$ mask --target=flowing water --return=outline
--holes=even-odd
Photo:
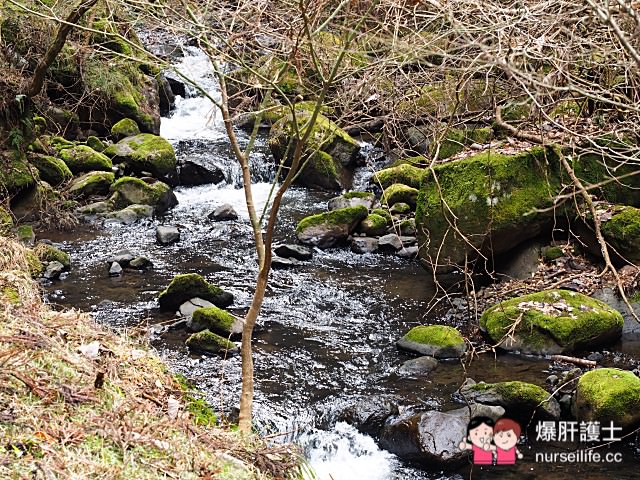
[[[334,417],[342,406],[367,396],[384,395],[398,400],[399,404],[441,409],[459,408],[451,398],[466,376],[485,381],[520,380],[542,384],[547,375],[548,361],[512,355],[484,358],[465,366],[458,363],[443,363],[426,381],[396,376],[397,367],[410,357],[396,349],[395,341],[408,329],[426,320],[428,304],[436,292],[430,275],[415,262],[378,254],[356,255],[344,249],[316,251],[310,263],[291,270],[274,270],[255,337],[256,421],[263,433],[280,434],[282,440],[300,443],[320,480],[356,479],[389,480],[470,478],[469,466],[457,473],[431,471],[408,465],[377,446],[374,440]],[[50,286],[49,300],[91,311],[99,321],[119,328],[170,322],[174,317],[157,311],[156,297],[176,273],[198,272],[236,296],[231,311],[242,315],[249,306],[257,268],[239,172],[211,103],[200,95],[178,100],[171,118],[163,119],[161,133],[175,145],[179,157],[205,165],[216,165],[226,171],[225,183],[176,189],[179,205],[161,219],[145,220],[129,226],[89,226],[70,235],[52,235],[74,258],[71,274]],[[219,411],[229,413],[239,400],[240,357],[227,358],[191,356],[184,345],[185,332],[171,332],[152,342],[173,369],[191,379]],[[504,471],[474,471],[471,478],[572,478],[576,471],[585,478],[636,478],[638,452],[633,444],[625,446],[625,464],[610,475],[608,466],[590,465],[550,466],[533,463],[531,454],[515,468]],[[294,187],[286,194],[277,232],[278,241],[295,241],[294,226],[301,217],[324,210],[330,195]],[[257,202],[262,206],[268,197],[273,173],[264,139],[260,138],[252,162],[253,188]],[[145,273],[127,272],[121,277],[109,278],[106,258],[122,248],[150,258],[155,268]],[[216,95],[215,85],[207,59],[194,49],[188,50],[179,67]],[[182,237],[178,243],[167,247],[156,245],[155,226],[159,224],[179,225]],[[220,203],[231,203],[240,215],[239,221],[214,223],[206,217]],[[366,168],[356,174],[356,181],[362,185],[370,174]]]

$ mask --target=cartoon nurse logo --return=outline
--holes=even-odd
[[[467,435],[458,446],[462,450],[471,450],[473,455],[473,465],[490,465],[494,464],[501,465],[512,465],[516,463],[516,458],[522,459],[522,455],[516,447],[521,433],[521,429],[518,423],[510,419],[502,418],[495,423],[490,417],[478,416],[471,419],[467,428]]]

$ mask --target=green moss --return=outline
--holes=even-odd
[[[200,274],[193,273],[181,274],[175,276],[167,288],[160,294],[158,299],[162,310],[177,310],[182,303],[192,298],[197,297],[216,303],[221,295],[225,292],[219,287],[208,283]]]
[[[397,213],[404,214],[402,213],[407,213],[411,212],[411,207],[412,206],[407,203],[401,202],[395,202],[389,209],[390,212],[394,214]]]
[[[612,245],[619,254],[628,261],[632,262],[636,262],[640,261],[640,209],[632,207],[616,207],[617,212],[607,221],[602,223],[602,233],[609,244]]]
[[[77,145],[70,148],[66,148],[60,151],[61,158],[73,173],[96,171],[111,171],[113,165],[110,159],[103,154],[94,150],[88,146],[84,145]]]
[[[483,128],[477,128],[467,129],[465,133],[466,135],[466,142],[468,143],[489,144],[493,138],[493,131],[491,127],[485,127]]]
[[[105,195],[109,192],[110,188],[114,181],[115,175],[111,172],[90,172],[74,180],[69,189],[69,193],[75,196]]]
[[[185,409],[190,413],[194,422],[198,425],[212,427],[218,423],[218,418],[211,406],[202,398],[200,398],[200,393],[183,374],[175,374],[174,378],[184,392]]]
[[[96,19],[93,24],[93,29],[98,31],[96,32],[92,32],[91,40],[93,44],[98,44],[117,53],[125,55],[132,55],[133,51],[131,46],[124,40],[118,37],[118,29],[116,23],[107,19]]]
[[[372,180],[375,184],[379,184],[384,190],[393,184],[399,183],[418,189],[422,180],[427,172],[425,169],[415,167],[409,164],[405,163],[394,167],[384,169],[377,172],[373,175]]]
[[[40,178],[53,186],[56,186],[70,179],[73,174],[64,161],[54,157],[46,155],[33,155],[29,158],[29,162],[38,170]]]
[[[109,146],[104,152],[108,156],[113,157],[118,161],[123,161],[136,172],[140,172],[147,171],[156,176],[161,177],[175,171],[176,165],[176,159],[175,152],[171,144],[165,139],[159,136],[145,133],[126,138],[114,145]]]
[[[378,236],[383,235],[387,232],[387,228],[388,222],[387,218],[373,213],[371,213],[364,219],[360,223],[357,228],[358,232],[366,234],[368,236]]]
[[[564,256],[564,253],[561,247],[557,246],[549,246],[542,249],[542,257],[545,262],[550,262],[556,259]]]
[[[432,116],[439,118],[450,115],[455,113],[454,109],[483,110],[491,105],[491,92],[485,92],[485,81],[470,81],[463,85],[460,85],[459,79],[447,75],[441,82],[423,86],[416,89],[412,92],[407,92],[404,98],[396,104],[396,114],[419,117]]]
[[[127,137],[139,135],[140,133],[139,127],[135,121],[128,118],[124,118],[112,126],[111,131],[111,135],[119,140]]]
[[[213,331],[227,334],[231,333],[236,322],[236,318],[228,312],[215,306],[197,308],[192,315],[193,322],[196,324],[206,326],[207,329]]]
[[[76,146],[77,144],[64,138],[59,136],[42,136],[41,138],[45,143],[49,145],[57,151],[59,152],[62,150]]]
[[[28,244],[33,242],[35,238],[35,234],[32,225],[19,225],[16,229],[16,235],[19,241],[23,243]]]
[[[28,164],[22,159],[11,159],[7,157],[0,157],[0,192],[4,191],[10,194],[17,193],[34,185],[36,181]]]
[[[430,160],[429,160],[423,156],[416,156],[414,157],[410,157],[397,160],[393,162],[389,168],[396,167],[403,165],[408,165],[423,169],[430,164]]]
[[[44,266],[38,258],[36,254],[31,250],[27,250],[25,253],[25,258],[27,262],[28,267],[28,271],[32,278],[36,278],[40,277],[44,271]]]
[[[465,130],[450,128],[447,132],[445,138],[440,142],[439,149],[437,149],[435,144],[430,147],[431,155],[435,156],[437,150],[437,159],[446,159],[455,155],[463,150],[466,139]]]
[[[576,395],[576,401],[578,409],[578,416],[580,420],[597,420],[601,422],[613,421],[618,426],[630,428],[636,425],[640,419],[640,379],[631,372],[613,368],[601,368],[586,373],[579,378]]]
[[[458,330],[450,326],[438,325],[431,325],[429,326],[418,326],[411,329],[404,337],[406,339],[410,341],[422,344],[434,345],[440,347],[455,347],[465,343],[464,339]]]
[[[332,211],[310,216],[303,219],[297,224],[296,232],[300,233],[308,228],[320,225],[328,224],[329,225],[354,225],[368,215],[368,210],[365,206],[359,205],[359,206],[337,209]]]
[[[114,194],[111,199],[112,202],[116,208],[124,208],[130,205],[144,205],[159,206],[171,191],[170,187],[162,182],[157,182],[149,184],[142,180],[134,177],[122,177],[111,185],[110,189]]]
[[[106,147],[105,145],[98,137],[94,136],[89,136],[86,141],[86,145],[98,152],[102,152],[104,151]]]
[[[400,202],[415,206],[416,204],[419,191],[415,188],[403,184],[395,183],[385,189],[382,196],[382,202],[388,205],[393,205]]]
[[[58,261],[67,269],[69,269],[71,265],[71,259],[69,254],[59,249],[52,245],[44,243],[38,243],[35,248],[34,252],[40,261],[46,263],[54,261]]]
[[[9,210],[5,209],[1,204],[0,207],[0,236],[6,236],[10,232],[14,225],[13,218]]]
[[[416,222],[420,244],[426,246],[419,251],[422,258],[439,258],[440,263],[452,262],[459,264],[476,248],[482,249],[488,234],[499,232],[494,238],[491,248],[499,253],[500,243],[508,238],[526,237],[535,225],[550,221],[558,212],[548,208],[553,206],[553,200],[560,187],[559,167],[555,151],[536,146],[529,151],[514,155],[502,155],[489,151],[461,160],[436,166],[423,181],[417,203]],[[462,239],[453,233],[450,225],[454,223],[466,238]],[[430,181],[434,174],[438,181]],[[443,200],[447,206],[443,209]]]
[[[355,198],[364,199],[371,199],[375,197],[373,193],[369,192],[351,191],[346,193],[342,196],[346,199],[351,199]]]
[[[508,333],[518,338],[525,349],[533,353],[537,348],[542,352],[555,349],[567,352],[578,348],[595,347],[604,340],[610,340],[620,335],[624,321],[622,316],[619,312],[600,301],[575,292],[563,290],[549,290],[511,299],[496,305],[485,311],[480,320],[480,327],[485,329],[493,341],[500,343]],[[512,327],[517,320],[519,323],[513,332]]]
[[[386,219],[386,221],[390,223],[392,221],[392,217],[388,210],[387,210],[383,208],[376,208],[371,211],[371,215],[372,214],[378,215]]]
[[[530,112],[530,100],[526,99],[518,102],[511,102],[507,104],[503,107],[502,114],[503,120],[508,122],[524,120],[529,116]]]
[[[21,302],[20,295],[16,289],[9,286],[4,286],[0,288],[0,298],[5,302],[15,305],[19,305]]]
[[[237,346],[232,342],[227,339],[209,331],[210,330],[203,330],[203,331],[192,334],[185,342],[189,349],[195,351],[195,352],[216,354],[237,351]]]

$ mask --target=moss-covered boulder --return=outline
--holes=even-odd
[[[362,205],[370,209],[374,204],[376,199],[374,194],[371,192],[366,192],[352,191],[331,199],[328,201],[328,210],[334,210]]]
[[[189,350],[195,353],[210,354],[228,354],[237,353],[239,350],[238,346],[234,343],[223,337],[207,330],[204,330],[197,333],[192,334],[186,341]]]
[[[159,181],[149,184],[142,180],[132,177],[123,177],[111,185],[110,189],[113,193],[110,200],[116,208],[120,209],[134,204],[149,205],[153,207],[156,213],[160,214],[177,205],[178,201],[170,187],[164,183]]]
[[[624,320],[619,312],[600,301],[576,292],[564,290],[548,290],[511,299],[493,306],[484,312],[480,320],[480,325],[495,344],[506,350],[540,355],[566,353],[585,348],[592,349],[607,343],[614,342],[620,337]]]
[[[389,211],[392,214],[407,214],[411,212],[411,207],[409,204],[402,202],[396,202],[390,206]]]
[[[136,121],[126,118],[119,121],[111,127],[111,134],[113,138],[117,141],[124,139],[124,138],[138,135],[141,133]]]
[[[54,186],[60,185],[71,178],[73,174],[65,162],[53,156],[36,154],[29,157],[29,162],[38,170],[40,179],[41,179]]]
[[[544,389],[536,385],[519,381],[510,381],[495,383],[467,383],[460,390],[460,394],[464,397],[465,401],[475,403],[493,406],[499,406],[505,408],[505,415],[523,424],[527,424],[532,417],[539,420],[557,420],[560,416],[560,407],[557,401]]]
[[[419,168],[407,163],[404,163],[399,165],[384,169],[376,172],[373,176],[371,180],[373,183],[381,186],[381,188],[385,189],[394,184],[403,184],[418,189],[422,180],[427,172],[427,169]]]
[[[0,236],[6,236],[10,232],[14,225],[14,221],[10,211],[1,205],[0,206]]]
[[[461,160],[439,165],[430,170],[422,183],[416,209],[416,226],[420,248],[420,258],[426,266],[443,272],[450,271],[467,260],[477,258],[479,252],[488,256],[508,251],[524,241],[538,235],[550,225],[556,212],[547,208],[553,206],[553,200],[560,187],[557,156],[553,150],[536,147],[528,151],[514,155],[503,155],[489,151]]]
[[[370,211],[371,214],[375,214],[383,217],[390,223],[393,219],[392,215],[391,214],[388,209],[382,208],[376,208]]]
[[[574,414],[579,421],[597,421],[608,426],[612,421],[616,427],[622,427],[624,431],[629,431],[640,425],[640,379],[633,372],[612,368],[602,368],[585,373],[579,379],[574,400]]]
[[[54,262],[58,262],[63,265],[64,268],[68,270],[71,265],[71,259],[69,254],[50,244],[44,243],[38,243],[34,249],[34,252],[40,261],[44,263]]]
[[[385,204],[391,206],[397,203],[405,203],[415,208],[419,192],[417,189],[400,183],[395,183],[386,188],[383,193],[381,201]]]
[[[41,276],[45,269],[44,265],[42,263],[37,256],[32,250],[25,250],[25,259],[27,262],[28,272],[32,278],[37,278]]]
[[[99,171],[111,171],[113,166],[111,159],[102,153],[97,152],[90,147],[85,145],[78,145],[60,150],[60,157],[72,172],[76,174],[84,172]]]
[[[34,186],[36,182],[33,172],[27,162],[23,159],[15,159],[10,156],[5,156],[0,154],[0,194],[5,193],[11,195],[28,189]]]
[[[640,261],[640,209],[635,207],[615,206],[612,215],[607,221],[601,223],[602,233],[608,244],[613,247],[618,256],[628,262],[636,264]]]
[[[183,303],[192,298],[198,297],[208,301],[221,308],[229,306],[233,301],[233,295],[223,290],[218,286],[208,283],[201,275],[194,273],[176,275],[166,289],[160,294],[158,298],[161,310],[170,311],[176,311]]]
[[[86,141],[86,145],[98,152],[103,152],[106,148],[106,146],[98,137],[94,136],[89,136]]]
[[[430,325],[428,326],[418,326],[413,328],[397,342],[397,346],[401,349],[438,358],[459,358],[466,352],[466,344],[464,339],[458,330],[453,327],[441,325]]]
[[[190,331],[197,332],[207,329],[213,332],[226,337],[233,335],[238,335],[242,333],[243,321],[224,310],[215,306],[210,306],[195,309],[193,312],[191,318],[188,322],[187,327]]]
[[[349,167],[352,167],[360,149],[359,144],[343,130],[323,115],[318,115],[302,155],[301,162],[302,169],[299,173],[296,182],[305,186],[331,191],[347,189],[350,183]],[[298,111],[295,123],[291,115],[287,115],[274,123],[270,130],[269,139],[269,146],[277,163],[281,163],[286,167],[290,167],[294,151],[299,140],[304,136],[307,129],[307,124],[311,117],[310,113],[305,111]]]
[[[357,225],[356,231],[364,234],[368,236],[378,236],[386,234],[389,222],[386,218],[377,214],[370,214]]]
[[[105,195],[109,193],[111,185],[114,183],[115,176],[112,172],[94,171],[85,174],[73,180],[68,190],[70,194],[76,197],[88,197],[94,195]]]
[[[353,231],[360,221],[367,217],[368,209],[364,206],[360,205],[358,206],[335,210],[328,212],[310,216],[303,219],[297,224],[296,232],[299,242],[309,245],[317,246],[321,248],[330,248],[344,242]]]
[[[32,226],[30,225],[24,224],[18,226],[15,231],[18,241],[27,246],[34,246],[36,236]]]
[[[175,152],[171,144],[165,139],[159,136],[148,134],[142,134],[131,137],[127,137],[115,144],[110,146],[105,150],[105,154],[111,157],[117,162],[124,162],[129,171],[137,173],[148,172],[157,178],[162,179],[172,175],[176,175],[176,159]]]

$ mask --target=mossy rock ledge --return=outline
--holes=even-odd
[[[217,286],[209,283],[201,275],[194,273],[176,275],[166,289],[160,293],[159,298],[160,309],[164,311],[175,311],[179,309],[180,305],[192,298],[197,297],[209,301],[218,307],[223,308],[228,307],[233,301],[233,295]]]
[[[66,271],[71,267],[71,259],[69,254],[50,244],[44,243],[39,243],[34,247],[34,252],[40,261],[47,263],[51,262],[56,261],[62,264]]]
[[[176,159],[175,152],[171,144],[165,139],[159,136],[151,134],[144,133],[138,135],[127,137],[115,144],[110,146],[103,152],[115,161],[124,163],[129,171],[136,173],[150,172],[154,177],[161,179],[172,179],[177,178],[176,167]]]
[[[349,235],[355,228],[368,214],[368,209],[364,206],[361,205],[353,207],[345,208],[310,216],[303,219],[298,223],[296,230],[298,239],[301,243],[314,246],[325,249],[333,247],[342,242],[346,241]]]
[[[421,185],[417,201],[416,216],[420,260],[429,268],[444,273],[448,272],[465,263],[465,259],[475,259],[479,251],[490,257],[508,251],[524,241],[537,236],[548,228],[557,212],[544,210],[553,205],[553,200],[560,186],[557,155],[551,148],[536,147],[516,155],[504,155],[489,151],[468,158],[439,165],[428,171]],[[443,200],[447,202],[447,208],[443,208]],[[466,238],[456,233],[457,228]]]
[[[55,187],[71,178],[73,174],[63,160],[50,156],[37,154],[30,156],[29,161],[38,170],[40,178]]]
[[[123,177],[110,186],[110,190],[113,194],[110,199],[115,208],[120,209],[134,204],[149,205],[154,208],[155,213],[160,214],[165,212],[179,203],[175,195],[169,186],[162,182],[158,181],[149,184],[140,179],[132,177]]]
[[[111,159],[102,153],[97,152],[90,147],[85,145],[77,145],[72,147],[66,148],[60,150],[60,157],[71,171],[75,174],[93,171],[111,171],[113,166]]]
[[[398,348],[420,354],[430,356],[441,359],[452,358],[458,358],[464,355],[466,348],[466,344],[464,339],[458,330],[453,327],[441,325],[431,325],[429,326],[418,326],[413,328],[397,342]]]
[[[371,182],[382,187],[381,188],[385,189],[394,184],[403,184],[418,189],[422,180],[428,171],[428,170],[408,164],[402,164],[377,171],[372,177]]]
[[[208,330],[204,330],[197,333],[192,334],[185,342],[191,352],[207,354],[231,354],[236,353],[240,350],[237,345],[229,340]]]
[[[296,183],[307,187],[330,191],[336,191],[349,188],[351,181],[351,170],[361,148],[358,142],[330,120],[322,115],[318,115],[302,155],[301,161],[303,166],[296,179]],[[292,116],[288,115],[273,123],[269,135],[269,145],[276,163],[283,163],[285,167],[290,167],[294,151],[298,142]],[[310,112],[300,111],[296,115],[296,124],[301,137],[306,133],[306,124],[310,118]]]
[[[576,292],[564,290],[548,290],[515,298],[500,303],[486,310],[480,320],[480,326],[495,344],[506,350],[539,355],[570,353],[585,347],[590,349],[615,341],[620,337],[624,321],[622,316],[619,312],[600,301]],[[518,322],[513,330],[514,322]]]
[[[105,195],[109,193],[110,187],[113,183],[115,178],[114,174],[111,172],[96,171],[98,172],[89,172],[73,180],[69,188],[69,193],[74,196],[79,197],[88,197],[94,195]]]
[[[187,329],[193,332],[197,332],[208,329],[213,332],[227,337],[241,335],[243,327],[243,321],[230,313],[222,309],[215,306],[200,307],[193,311],[191,318],[187,321]]]
[[[540,386],[520,381],[512,381],[493,383],[475,382],[469,380],[460,388],[460,393],[466,401],[486,405],[504,407],[506,416],[525,424],[533,417],[539,420],[557,420],[560,416],[560,406],[556,399]]]
[[[574,398],[574,414],[579,421],[598,421],[602,424],[612,422],[618,427],[622,427],[624,431],[629,431],[640,425],[640,379],[633,372],[612,368],[601,368],[586,373],[580,377]]]
[[[624,260],[635,264],[640,262],[640,208],[621,206],[616,206],[615,211],[611,218],[607,221],[602,223],[602,233],[606,240]]]
[[[392,206],[398,203],[404,203],[414,207],[416,206],[419,191],[415,188],[399,183],[394,183],[385,189],[382,196],[382,203],[387,205]]]

